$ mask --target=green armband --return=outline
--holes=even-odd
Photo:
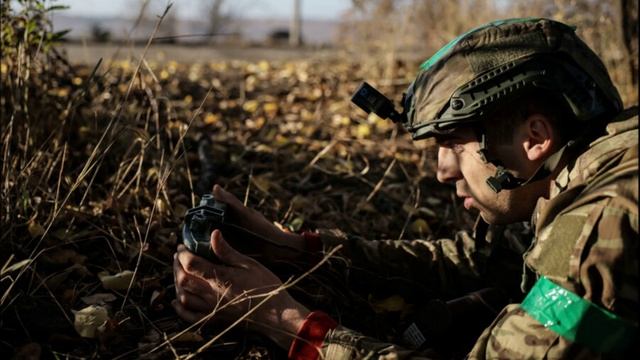
[[[579,343],[599,353],[622,352],[633,341],[637,333],[637,325],[632,323],[601,307],[554,283],[545,277],[541,277],[534,286],[523,301],[521,307],[533,318],[549,329],[570,341]]]

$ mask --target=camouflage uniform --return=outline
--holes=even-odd
[[[394,293],[410,299],[415,292],[444,299],[451,299],[484,287],[499,287],[505,289],[509,296],[517,298],[522,296],[520,289],[522,266],[522,256],[529,247],[533,236],[528,223],[513,224],[508,226],[490,226],[478,218],[473,232],[458,231],[453,239],[423,240],[379,240],[373,241],[356,236],[345,234],[339,230],[331,229],[320,229],[321,238],[326,250],[341,243],[344,259],[348,264],[347,268],[355,272],[361,271],[367,274],[349,274],[349,281],[354,282],[364,281],[378,283],[386,280],[391,288],[385,287],[386,294]],[[505,276],[505,269],[512,270]]]
[[[545,275],[564,287],[605,308],[627,319],[635,321],[638,315],[638,263],[637,259],[638,221],[638,117],[608,125],[608,135],[593,142],[590,148],[563,170],[556,179],[550,200],[540,199],[534,212],[533,222],[537,241],[524,259],[528,267],[538,275]],[[475,278],[483,272],[477,267],[491,253],[477,248],[474,240],[467,234],[461,232],[455,240],[421,241],[366,241],[356,238],[350,238],[335,232],[323,231],[323,243],[328,246],[344,243],[356,262],[395,272],[427,278],[430,286],[446,288],[461,278]],[[531,318],[515,303],[504,308],[492,325],[486,329],[471,351],[469,358],[493,359],[497,358],[514,359],[599,357],[587,348],[568,341]],[[424,357],[420,353],[370,338],[340,325],[327,333],[322,348],[321,359],[375,358],[403,359]],[[521,248],[522,241],[512,238],[495,243]]]
[[[556,180],[549,200],[539,199],[532,221],[536,229],[536,243],[525,259],[527,266],[539,275],[544,275],[563,287],[631,321],[636,321],[638,317],[638,184],[638,116],[628,120],[608,125],[608,135],[592,143],[590,148],[560,173]],[[506,307],[490,327],[484,332],[471,353],[470,358],[560,358],[599,357],[587,348],[568,341],[531,318],[517,304]]]
[[[460,102],[454,106],[454,95],[483,84],[536,56],[554,62],[556,58],[575,65],[590,75],[582,87],[562,88],[571,78],[551,80],[547,87],[561,86],[563,94],[573,106],[584,99],[573,94],[580,92],[593,101],[588,108],[597,108],[600,100],[612,105],[600,118],[609,121],[606,134],[574,151],[563,169],[555,178],[549,199],[539,199],[530,222],[535,230],[535,240],[524,258],[530,280],[544,275],[558,285],[634,324],[637,329],[638,287],[637,243],[638,239],[638,116],[615,116],[621,112],[621,100],[601,61],[566,25],[543,19],[517,19],[497,22],[466,33],[443,48],[424,64],[410,90],[414,92],[405,127],[418,139],[449,131],[464,123],[472,125],[483,112],[474,110],[501,99],[525,84],[514,81],[506,87],[488,88],[495,93],[471,105]],[[366,241],[324,231],[322,236],[325,246],[344,244],[355,264],[367,264],[384,272],[408,277],[432,289],[441,296],[454,296],[479,286],[491,285],[513,288],[513,279],[499,285],[491,281],[510,273],[499,262],[489,261],[499,249],[515,250],[515,254],[524,252],[523,243],[494,236],[474,238],[462,232],[454,240],[422,241]],[[530,316],[518,303],[505,307],[477,341],[468,358],[492,359],[609,357],[593,351],[589,346],[569,341]],[[330,359],[365,358],[429,358],[431,353],[422,353],[370,338],[339,325],[326,333],[321,349],[321,357]],[[529,291],[533,281],[523,281],[523,291]],[[466,106],[470,106],[468,113],[452,111]],[[460,97],[455,99],[478,101],[473,93],[469,98]],[[577,120],[588,121],[592,118],[576,114]],[[635,345],[628,351],[637,355],[639,346]],[[522,266],[522,257],[510,257]],[[542,75],[537,84],[550,80]],[[598,126],[586,123],[585,128]]]

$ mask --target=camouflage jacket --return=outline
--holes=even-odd
[[[537,276],[544,275],[563,287],[620,316],[635,322],[638,315],[638,246],[638,117],[609,124],[606,135],[591,143],[589,148],[568,164],[556,178],[549,199],[540,198],[531,220],[535,230],[535,240],[525,257],[526,267]],[[468,234],[460,233],[455,240],[421,241],[367,241],[324,232],[323,243],[328,246],[343,243],[355,262],[366,263],[387,271],[421,279],[445,294],[452,284],[463,284],[463,291],[473,287],[474,279],[487,276],[487,263],[498,242],[477,243]],[[476,342],[468,357],[473,359],[578,358],[607,358],[581,345],[569,341],[545,327],[531,317],[516,303],[504,308]],[[319,357],[330,359],[374,358],[385,359],[430,358],[430,352],[419,352],[368,337],[341,325],[326,333]],[[514,250],[523,248],[517,244],[505,246]],[[637,353],[637,345],[630,352]]]

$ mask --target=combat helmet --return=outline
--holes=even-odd
[[[602,61],[575,33],[575,28],[560,22],[542,18],[520,18],[495,21],[468,31],[447,44],[421,65],[418,75],[408,88],[402,99],[403,112],[395,112],[389,102],[382,101],[371,94],[382,96],[366,84],[357,91],[353,100],[360,107],[399,122],[411,133],[413,139],[417,140],[451,132],[461,126],[473,126],[480,138],[482,156],[486,154],[484,131],[481,124],[498,106],[531,89],[540,89],[559,100],[574,115],[576,120],[588,126],[602,123],[622,110],[622,101]],[[574,145],[575,141],[570,142],[547,161],[542,170],[529,180],[517,179],[503,169],[497,160],[489,159],[497,168],[495,176],[486,181],[497,192],[503,189],[512,189],[544,177],[558,162],[566,148]]]
[[[482,120],[495,105],[525,90],[533,87],[546,90],[562,98],[579,121],[590,121],[605,115],[619,112],[622,108],[622,103],[619,95],[599,57],[575,34],[575,28],[553,20],[538,18],[526,18],[495,21],[469,31],[450,42],[421,65],[419,74],[409,87],[404,105],[407,112],[405,126],[415,140],[447,132],[462,124]]]

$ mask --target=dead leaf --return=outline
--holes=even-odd
[[[417,212],[417,210],[414,206],[404,203],[406,204],[403,204],[402,208],[408,215],[412,215]]]
[[[166,289],[162,289],[158,290],[154,290],[151,296],[150,301],[150,307],[155,310],[158,311],[162,310],[164,307],[162,303],[162,299],[163,300],[166,293]]]
[[[195,332],[188,331],[184,333],[183,333],[173,340],[174,342],[178,343],[182,343],[189,342],[187,343],[196,342],[200,342],[204,341],[204,338],[199,334]]]
[[[61,228],[56,230],[51,233],[52,236],[59,240],[65,240],[69,238],[70,237],[70,233],[67,229],[63,228]]]
[[[263,109],[267,115],[268,116],[272,118],[277,114],[279,107],[277,103],[275,102],[268,102],[270,103],[266,103],[263,105]]]
[[[363,139],[369,137],[371,134],[371,129],[370,125],[366,124],[359,124],[355,129],[354,136],[359,139]]]
[[[404,298],[398,295],[394,295],[387,298],[371,303],[373,309],[376,313],[393,312],[398,312],[403,310],[407,304],[405,303]]]
[[[0,272],[0,276],[4,276],[4,275],[17,270],[21,269],[21,268],[30,264],[32,260],[30,259],[26,259],[13,264],[9,266],[7,266],[11,258],[10,258]]]
[[[32,238],[35,238],[41,236],[45,233],[45,229],[38,223],[33,219],[29,221],[28,226],[28,231]]]
[[[304,196],[297,194],[292,198],[291,203],[291,208],[294,210],[298,210],[308,208],[310,205],[310,201]]]
[[[41,345],[35,342],[31,342],[18,348],[12,358],[18,360],[37,360],[41,358],[42,350]]]
[[[359,201],[356,207],[356,211],[364,211],[364,212],[377,214],[379,212],[372,203],[364,199],[360,201]]]
[[[79,254],[78,252],[73,249],[59,249],[43,256],[44,261],[50,264],[57,265],[78,264],[82,264],[86,262],[87,256]]]
[[[416,209],[416,213],[420,214],[420,215],[434,218],[437,217],[437,213],[433,210],[430,209],[426,207],[418,207],[420,208]]]
[[[289,224],[289,229],[290,227],[291,231],[296,232],[300,231],[304,223],[304,217],[299,216],[299,217],[294,218]]]
[[[220,121],[221,117],[221,115],[216,113],[217,114],[212,113],[208,113],[205,117],[204,119],[204,123],[209,125],[214,124]]]
[[[88,338],[96,338],[99,333],[104,329],[109,318],[108,311],[104,306],[96,305],[92,305],[77,311],[73,311],[74,315],[74,327],[80,336]]]
[[[131,270],[125,270],[125,271],[118,273],[114,275],[109,275],[108,272],[99,272],[98,276],[103,285],[104,288],[110,290],[126,290],[129,286],[134,274]]]
[[[249,113],[254,113],[258,108],[259,103],[255,100],[249,100],[244,103],[242,107],[244,111],[248,112]]]
[[[437,206],[441,204],[442,202],[442,200],[438,198],[430,196],[426,198],[426,202],[430,205]]]
[[[432,232],[426,220],[422,219],[423,218],[418,218],[411,223],[410,227],[410,231],[414,233],[415,234],[423,236],[424,235],[429,234]]]
[[[155,200],[156,211],[160,214],[165,214],[167,211],[168,207],[166,202],[163,198],[159,197]]]
[[[81,300],[88,305],[105,304],[109,302],[115,301],[117,298],[114,294],[108,293],[96,293],[98,294],[88,295],[90,296],[81,297]]]
[[[271,186],[271,181],[264,176],[253,176],[252,178],[251,176],[251,181],[254,185],[257,188],[261,191],[268,194]]]

